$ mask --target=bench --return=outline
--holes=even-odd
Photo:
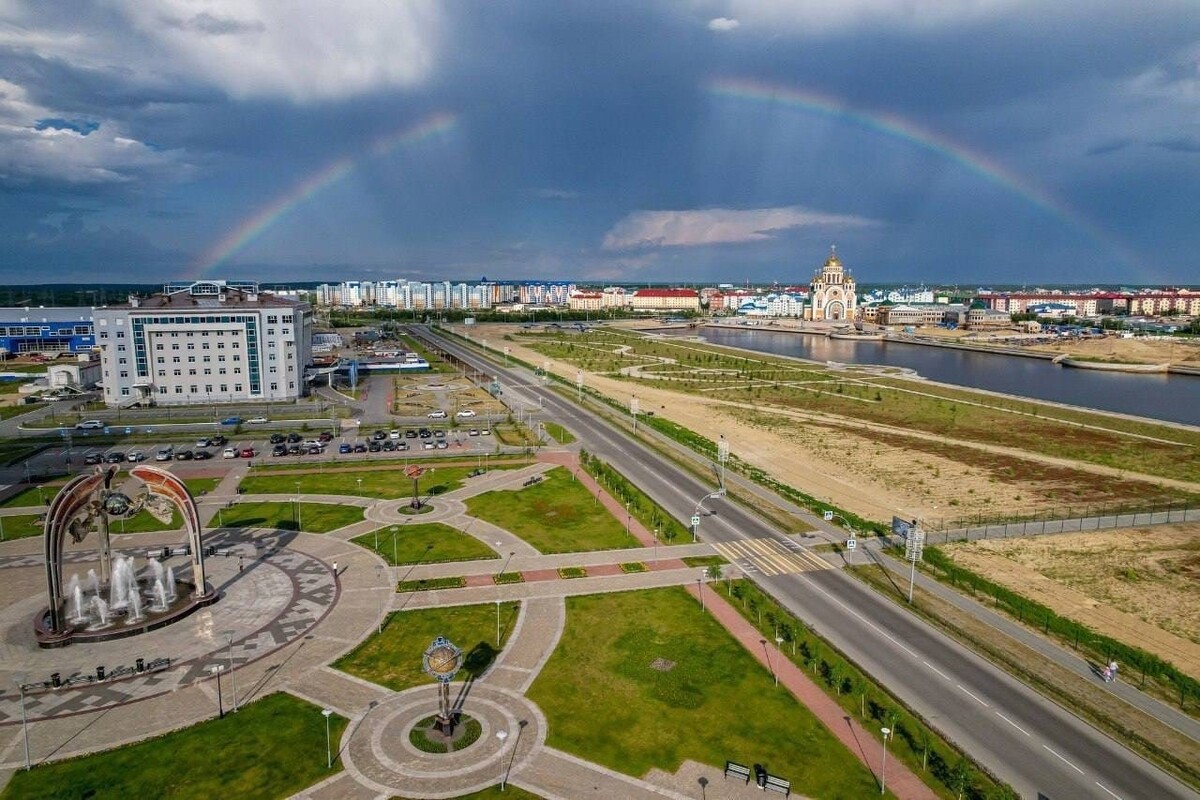
[[[724,775],[726,779],[732,775],[745,781],[748,785],[751,775],[750,768],[744,765],[731,761],[727,761],[725,767]]]
[[[523,485],[527,487],[534,485],[542,481],[542,475],[537,475],[531,477],[525,481]]]
[[[786,797],[790,796],[790,781],[771,775],[767,775],[765,785],[763,786],[764,790],[768,790],[783,793]]]

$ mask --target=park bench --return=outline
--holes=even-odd
[[[785,794],[785,798],[790,796],[790,781],[768,774],[766,778],[765,786],[764,784],[763,789]]]
[[[536,484],[542,481],[542,475],[535,475],[524,481],[524,487],[528,487],[532,485]]]
[[[727,761],[725,767],[724,776],[728,779],[731,775],[737,778],[743,779],[745,783],[749,783],[751,775],[750,768],[744,765],[731,761]]]

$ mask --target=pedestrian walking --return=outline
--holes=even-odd
[[[338,565],[337,561],[333,561],[332,568],[334,573],[335,579],[338,575]]]
[[[1115,660],[1110,662],[1108,666],[1109,678],[1109,682],[1112,682],[1116,678],[1119,668],[1117,663]]]
[[[244,560],[243,556],[239,556],[238,561],[238,569],[239,573],[243,571],[244,567]]]
[[[1111,682],[1112,676],[1112,672],[1110,666],[1105,666],[1102,672],[1102,676],[1103,680],[1107,683]]]

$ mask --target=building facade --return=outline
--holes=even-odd
[[[136,404],[175,405],[226,402],[294,400],[306,393],[305,367],[311,364],[313,320],[309,304],[260,292],[256,283],[201,282],[165,286],[163,292],[145,299],[132,298],[128,304],[95,309],[96,337],[101,351],[103,396],[107,405],[117,407]]]
[[[700,301],[698,292],[691,289],[639,289],[633,293],[631,301],[631,309],[635,311],[691,311],[698,312],[700,308]]]
[[[836,248],[831,248],[830,254],[821,269],[816,272],[810,285],[809,302],[804,312],[804,319],[816,321],[854,320],[857,305],[856,282],[845,270],[836,253]]]
[[[58,307],[50,308],[0,308],[0,353],[6,356],[40,353],[50,356],[62,353],[75,353],[91,351],[95,347],[93,312],[91,308]]]

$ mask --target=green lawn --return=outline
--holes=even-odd
[[[40,515],[17,515],[0,518],[0,527],[3,531],[3,537],[5,541],[36,536],[40,536],[43,532],[43,526]]]
[[[334,663],[334,667],[396,691],[431,683],[432,679],[422,672],[422,654],[437,636],[445,636],[464,651],[464,666],[456,679],[464,680],[471,675],[481,675],[495,658],[497,608],[493,602],[487,604],[396,612],[389,616],[382,633],[373,635],[351,652]],[[500,605],[501,639],[506,641],[518,617],[520,603],[506,602]]]
[[[40,488],[40,492],[38,486],[32,486],[23,490],[0,502],[0,508],[11,508],[41,506],[47,505],[64,484],[60,481],[49,484],[43,484]]]
[[[346,495],[383,499],[397,499],[412,496],[412,480],[405,477],[403,463],[393,463],[386,467],[380,467],[339,471],[295,471],[291,472],[255,471],[239,484],[249,494],[295,494],[298,481],[301,493]],[[419,487],[422,496],[445,493],[461,487],[465,479],[475,466],[455,466],[441,467],[434,468],[420,477]],[[492,469],[510,468],[509,464],[490,464]],[[430,464],[426,462],[421,465],[430,468]],[[524,466],[512,463],[511,467]]]
[[[791,780],[795,792],[820,798],[860,798],[878,796],[878,788],[870,772],[802,705],[782,688],[774,686],[770,674],[682,589],[673,588],[567,598],[567,630],[527,695],[544,711],[550,728],[547,744],[636,777],[655,767],[674,773],[687,758],[719,768],[729,759],[746,764],[762,763],[769,772]],[[674,663],[665,670],[651,665],[659,659]],[[580,709],[602,709],[602,713],[580,713]]]
[[[183,482],[194,497],[198,497],[206,493],[213,491],[220,482],[222,478],[187,478]]]
[[[222,509],[216,520],[221,527],[257,527],[296,530],[296,504],[291,502],[263,502],[238,503],[229,508]],[[363,509],[359,507],[305,502],[299,504],[300,520],[303,531],[313,533],[325,533],[361,521],[363,517]]]
[[[559,444],[570,444],[576,441],[575,436],[568,430],[559,423],[551,422],[545,422],[544,426],[547,434]]]
[[[277,693],[241,707],[240,711],[147,741],[72,760],[35,767],[31,772],[17,771],[0,797],[6,800],[119,797],[189,799],[206,800],[213,797],[260,798],[285,798],[331,774],[326,768],[325,723],[320,708],[290,695]],[[335,749],[347,722],[336,714],[330,718],[331,736]],[[342,769],[340,760],[335,760],[334,772]]]
[[[543,553],[583,552],[640,546],[636,539],[579,483],[564,468],[558,467],[545,473],[542,482],[516,491],[496,490],[466,500],[469,514],[497,525],[520,537]]]
[[[377,553],[392,565],[452,562],[499,558],[494,550],[473,537],[449,526],[439,523],[407,524],[387,527],[353,538],[352,542]],[[395,537],[391,534],[394,527],[397,531]]]

